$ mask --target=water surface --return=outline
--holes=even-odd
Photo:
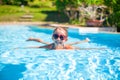
[[[52,42],[51,36],[53,29],[42,28],[36,27],[38,26],[26,25],[0,25],[0,80],[10,80],[8,79],[15,80],[120,80],[120,34],[97,33],[79,33],[78,30],[74,29],[68,29],[69,35],[67,44],[68,43],[74,42],[85,39],[87,37],[91,39],[92,40],[88,43],[84,43],[75,45],[73,45],[82,48],[106,48],[104,49],[100,49],[80,50],[56,50],[36,49],[14,49],[12,48],[21,47],[36,46],[40,46],[45,45],[40,43],[32,41],[26,41],[29,37],[40,38],[47,42]]]

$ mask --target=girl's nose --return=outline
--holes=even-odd
[[[59,36],[58,38],[56,39],[60,41],[61,40]]]

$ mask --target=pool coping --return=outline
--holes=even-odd
[[[114,27],[84,27],[76,25],[65,24],[63,23],[64,24],[60,23],[46,22],[0,22],[0,25],[9,25],[7,24],[12,25],[34,25],[48,27],[58,27],[58,26],[72,28],[79,28],[79,32],[82,33],[92,33],[90,32],[94,33],[101,32],[109,33],[120,34],[120,33],[116,31],[118,30]]]

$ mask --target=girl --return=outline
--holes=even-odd
[[[31,38],[26,41],[35,41],[40,42],[45,44],[47,45],[35,47],[29,47],[32,48],[40,48],[53,49],[57,50],[58,49],[74,49],[76,48],[72,46],[72,45],[85,42],[89,42],[89,39],[88,38],[85,40],[73,43],[69,44],[64,44],[68,39],[68,33],[66,29],[62,27],[57,27],[53,32],[52,37],[53,43],[49,43],[45,42],[40,39],[32,38]]]

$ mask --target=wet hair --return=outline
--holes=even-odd
[[[68,36],[68,32],[66,27],[58,27],[54,29],[53,33],[58,29],[63,29],[65,32],[66,36]]]

